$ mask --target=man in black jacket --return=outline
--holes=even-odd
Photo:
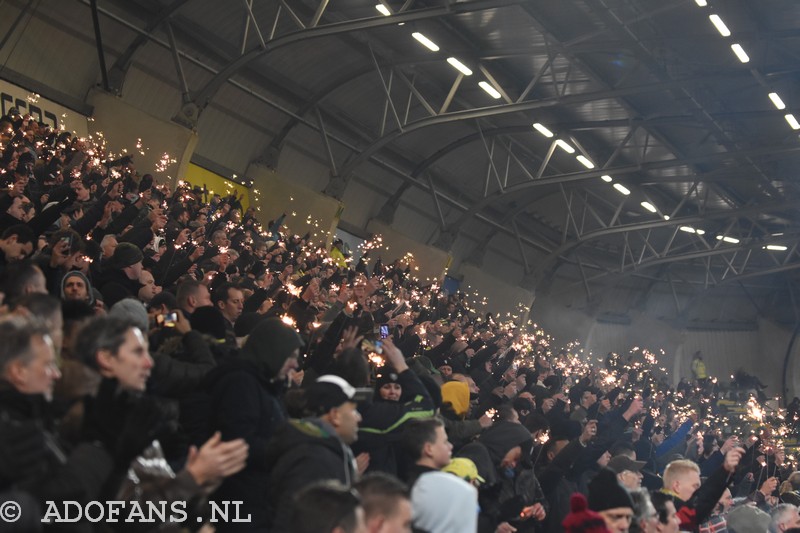
[[[271,531],[284,533],[291,530],[291,517],[294,510],[292,499],[303,488],[318,480],[336,480],[349,487],[356,479],[355,460],[349,445],[358,438],[358,424],[361,419],[357,409],[356,389],[340,376],[324,375],[305,390],[306,410],[314,417],[300,420],[293,420],[279,431],[268,447],[267,458],[270,472],[268,500],[273,519]]]
[[[100,285],[100,291],[105,298],[105,303],[109,308],[118,301],[127,297],[136,298],[141,285],[139,279],[143,268],[142,264],[144,257],[141,251],[136,245],[123,242],[117,246]]]
[[[220,501],[244,501],[243,515],[252,514],[251,524],[217,523],[217,531],[264,531],[267,526],[267,517],[264,507],[269,486],[269,465],[265,451],[269,440],[286,419],[285,410],[280,398],[290,370],[297,368],[297,359],[303,342],[296,331],[274,317],[258,323],[237,358],[217,367],[206,376],[205,386],[209,392],[204,405],[194,410],[201,419],[207,416],[210,423],[209,432],[220,431],[225,440],[243,438],[252,450],[245,469],[229,479],[215,492],[214,499]],[[207,438],[207,434],[194,436],[197,443]]]
[[[75,500],[84,502],[98,499],[102,488],[112,470],[114,460],[102,447],[85,443],[78,445],[70,454],[66,453],[55,432],[49,404],[55,381],[60,377],[52,340],[47,329],[39,324],[20,317],[13,317],[0,322],[0,391],[0,499],[6,490],[22,491],[34,497],[22,511],[23,516],[43,516],[45,501]]]

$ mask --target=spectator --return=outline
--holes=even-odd
[[[191,320],[192,314],[197,308],[207,306],[213,306],[211,299],[210,292],[206,286],[195,280],[187,280],[179,285],[176,296],[178,306],[184,314],[187,319]]]
[[[611,470],[617,474],[618,480],[622,486],[629,490],[640,489],[643,477],[641,471],[645,464],[643,461],[635,461],[624,455],[619,455],[611,458],[607,466]]]
[[[793,528],[800,528],[800,514],[797,507],[791,504],[787,504],[783,503],[776,506],[771,512],[771,522],[769,528],[770,533],[782,533]]]
[[[294,512],[291,519],[291,532],[296,533],[365,533],[369,531],[365,524],[365,512],[358,494],[354,491],[340,484],[332,482],[322,482],[308,487],[299,493],[293,503]]]
[[[202,408],[198,408],[197,416],[206,420],[209,426],[206,433],[195,437],[195,441],[203,441],[209,432],[220,431],[224,440],[244,439],[254,451],[243,471],[225,481],[215,494],[216,499],[234,501],[245,501],[242,511],[253,516],[252,528],[267,527],[269,518],[263,503],[268,501],[270,466],[266,452],[268,441],[286,418],[284,408],[279,399],[283,392],[289,372],[296,367],[299,350],[303,343],[295,331],[277,319],[268,319],[258,324],[243,347],[238,358],[230,360],[211,371],[204,382],[209,397]],[[218,525],[221,531],[234,530],[235,524]]]
[[[10,227],[3,232],[0,238],[0,268],[4,268],[10,262],[22,260],[28,257],[33,253],[35,242],[35,236],[32,230],[24,225],[19,224]]]
[[[409,492],[404,484],[392,476],[377,472],[368,474],[353,485],[361,496],[365,514],[365,525],[368,533],[411,533],[412,509]]]
[[[326,375],[319,378],[305,390],[305,408],[310,417],[300,420],[294,420],[277,432],[267,450],[267,463],[270,471],[269,480],[268,502],[274,517],[271,529],[274,533],[292,531],[290,518],[294,510],[292,499],[299,491],[316,480],[336,480],[349,487],[356,479],[357,473],[353,468],[355,460],[349,446],[357,439],[360,416],[357,410],[356,390],[341,377]]]
[[[608,529],[613,533],[626,533],[631,525],[634,514],[633,509],[633,503],[629,494],[619,483],[613,471],[603,468],[589,485],[589,508],[602,516]]]

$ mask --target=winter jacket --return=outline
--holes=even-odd
[[[19,445],[17,431],[26,426],[37,433],[31,441],[38,444],[25,450],[28,461],[24,467],[17,463],[13,469],[0,469],[0,490],[5,491],[11,489],[21,490],[37,499],[43,506],[39,509],[29,509],[28,512],[41,512],[45,501],[74,500],[84,502],[100,499],[102,489],[113,468],[113,458],[101,447],[86,443],[80,444],[69,454],[54,432],[52,420],[49,415],[49,405],[42,395],[24,394],[19,392],[4,381],[0,381],[0,449],[7,453],[15,445]],[[82,531],[81,525],[73,524],[77,531]],[[16,442],[2,441],[13,438]],[[39,460],[31,460],[34,455]]]
[[[402,386],[401,398],[398,402],[380,401],[358,406],[363,420],[359,425],[359,439],[354,445],[353,449],[355,454],[366,452],[370,454],[370,462],[369,471],[383,471],[397,475],[397,448],[405,422],[417,418],[428,418],[434,415],[433,402],[427,390],[415,373],[409,369],[399,374],[397,382]]]
[[[341,441],[331,426],[322,420],[313,419],[292,420],[280,428],[267,448],[266,461],[269,476],[267,480],[268,492],[266,501],[257,502],[262,509],[267,504],[272,521],[270,530],[274,533],[288,533],[291,529],[291,518],[294,511],[292,503],[293,498],[301,489],[314,482],[325,480],[336,480],[349,487],[356,479],[356,472],[354,456],[348,445]]]
[[[207,413],[210,426],[204,434],[197,434],[197,425],[190,423],[194,430],[195,442],[202,442],[212,431],[221,431],[223,441],[243,438],[248,443],[250,451],[245,469],[225,480],[213,496],[214,501],[243,501],[242,516],[252,514],[252,524],[239,524],[240,530],[235,523],[217,524],[217,531],[249,531],[248,526],[255,530],[266,527],[267,516],[264,504],[267,500],[269,466],[266,459],[267,444],[274,432],[285,420],[284,408],[278,398],[275,386],[262,379],[256,366],[249,361],[233,360],[212,370],[206,378],[204,389],[210,392],[206,395],[198,395],[198,402],[189,409],[195,410],[196,421]],[[182,415],[191,404],[184,402]]]

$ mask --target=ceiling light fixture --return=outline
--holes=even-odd
[[[696,233],[695,229],[689,226],[681,226],[679,229],[684,232],[688,233],[692,233],[692,234]]]
[[[564,141],[560,139],[556,140],[556,145],[566,152],[570,154],[571,154],[575,153],[575,149],[570,145]]]
[[[470,76],[474,73],[472,71],[457,59],[454,57],[448,57],[447,62],[457,70],[466,76]]]
[[[737,244],[741,241],[740,240],[732,237],[717,235],[716,240],[721,240],[728,243]]]
[[[730,45],[733,51],[739,60],[743,63],[747,63],[751,60],[741,45],[737,43]]]
[[[616,182],[613,186],[617,191],[626,196],[630,194],[630,190],[629,190],[621,184]]]
[[[601,178],[604,182],[611,183],[613,180],[611,176],[607,175],[605,175],[601,176]]]
[[[549,129],[540,123],[535,123],[534,122],[533,127],[535,129],[544,136],[548,138],[551,138],[555,135]]]
[[[723,21],[719,15],[715,14],[710,14],[709,18],[712,23],[723,37],[727,37],[731,35],[730,31]]]
[[[381,4],[377,4],[376,6],[375,4],[375,9],[383,15],[385,16],[389,16],[392,14],[391,13],[385,5]]]
[[[501,94],[491,85],[485,81],[481,81],[478,85],[493,98],[497,99],[501,98]]]
[[[788,114],[784,116],[786,120],[789,124],[794,130],[799,130],[800,128],[800,124],[793,114]]]
[[[704,235],[705,233],[705,231],[701,229],[697,229],[695,230],[696,234],[700,235]]]
[[[431,51],[436,52],[440,50],[439,46],[422,34],[418,32],[412,33],[412,37],[422,44]]]
[[[769,92],[769,97],[777,109],[782,110],[786,108],[785,104],[780,97],[776,92],[771,92],[770,94]]]
[[[579,155],[575,158],[582,164],[586,167],[586,168],[591,169],[595,168],[595,164],[586,157],[582,155]]]
[[[656,207],[652,204],[649,202],[645,201],[639,204],[647,210],[653,213],[656,213],[657,211]]]
[[[786,251],[788,248],[786,246],[780,245],[768,245],[765,247],[767,250],[776,251]]]
[[[671,217],[668,215],[663,215],[663,219],[666,221],[669,221]]]
[[[707,5],[707,0],[695,0],[696,4],[700,7],[706,7]]]

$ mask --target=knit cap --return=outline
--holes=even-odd
[[[589,492],[588,500],[589,508],[595,511],[601,511],[609,509],[624,508],[634,508],[632,500],[626,489],[620,485],[614,472],[608,469],[602,468],[588,486]]]
[[[430,533],[477,532],[478,510],[478,491],[467,482],[451,474],[443,472],[428,472],[420,476],[414,485],[411,494],[414,528],[423,530]]]
[[[573,493],[570,499],[570,512],[561,523],[565,533],[610,533],[605,524],[605,522],[601,515],[589,509],[587,499],[580,493]]]
[[[143,260],[144,256],[141,250],[136,245],[126,242],[118,244],[112,257],[111,266],[114,268],[120,269],[131,266]]]
[[[149,330],[149,317],[146,309],[140,301],[133,298],[125,298],[115,303],[111,308],[109,312],[109,316],[119,318],[126,320],[136,327],[146,336]]]

